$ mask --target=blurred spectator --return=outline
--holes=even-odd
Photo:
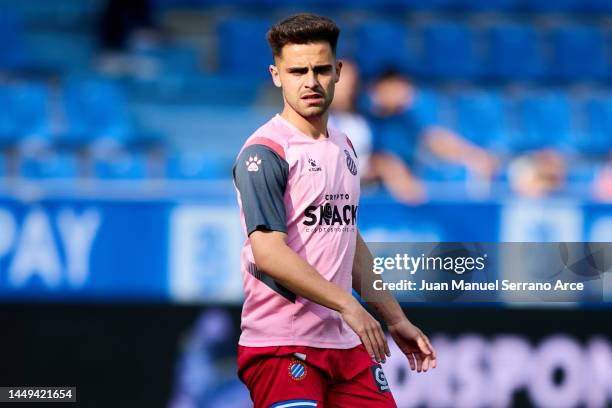
[[[111,50],[122,50],[126,48],[131,36],[138,30],[147,30],[153,28],[153,22],[151,5],[149,0],[132,0],[128,1],[120,0],[108,0],[105,6],[101,17],[100,26],[100,37],[103,48]]]
[[[566,178],[566,163],[560,153],[552,149],[543,149],[531,153],[522,155],[514,159],[510,164],[508,170],[509,180],[512,190],[522,196],[530,198],[538,198],[543,197],[560,189],[564,183]]]
[[[599,200],[608,202],[612,201],[612,151],[609,155],[608,161],[597,173],[593,185],[593,191],[595,198]]]
[[[135,54],[130,51],[141,49],[154,49],[160,42],[161,33],[154,24],[153,8],[150,0],[107,0],[101,14],[99,24],[99,39],[102,50],[97,59],[97,70],[111,76],[133,75],[137,77],[149,78],[154,76],[157,70],[156,65],[149,59],[141,55]]]
[[[492,177],[498,166],[498,161],[493,155],[466,140],[448,128],[441,126],[424,124],[414,110],[415,90],[411,80],[397,71],[387,71],[375,80],[371,90],[371,119],[374,135],[374,147],[371,162],[372,172],[379,177],[395,198],[403,203],[418,203],[426,200],[426,193],[423,183],[415,173],[416,155],[421,143],[437,156],[444,160],[460,164],[475,174],[488,179]]]
[[[359,160],[360,167],[359,169],[361,177],[366,179],[370,178],[370,160],[372,145],[372,134],[371,129],[365,117],[357,111],[357,99],[360,88],[360,78],[358,67],[352,61],[344,60],[339,82],[336,85],[334,97],[331,107],[330,124],[334,127],[340,129],[348,135],[352,143]]]

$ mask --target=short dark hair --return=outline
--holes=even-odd
[[[380,70],[373,80],[374,83],[377,84],[384,81],[391,80],[398,80],[403,81],[411,85],[412,81],[401,69],[391,66],[387,66]]]
[[[276,24],[267,32],[266,37],[271,48],[274,57],[280,57],[284,46],[290,44],[305,44],[322,41],[329,42],[333,53],[336,54],[336,48],[340,30],[334,21],[328,18],[308,13],[302,13],[290,17]]]

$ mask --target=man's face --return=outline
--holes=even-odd
[[[317,42],[306,44],[291,44],[284,46],[280,57],[275,58],[276,65],[270,65],[270,71],[275,85],[282,88],[284,101],[297,113],[304,118],[309,118],[323,115],[327,110],[333,100],[335,84],[338,80],[342,63],[336,60],[328,42]]]
[[[394,114],[402,111],[412,106],[414,99],[414,90],[410,82],[399,77],[392,77],[380,81],[374,86],[373,99],[376,106],[383,114]]]

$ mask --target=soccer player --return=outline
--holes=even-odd
[[[282,88],[284,109],[247,139],[238,156],[233,171],[243,225],[248,237],[242,250],[241,259],[245,293],[238,350],[238,375],[248,388],[256,408],[351,407],[396,407],[380,364],[391,354],[379,321],[372,317],[352,295],[351,288],[363,295],[362,288],[372,287],[372,256],[360,235],[356,225],[360,192],[357,158],[348,137],[340,131],[327,127],[328,111],[343,64],[335,56],[339,30],[334,21],[311,14],[301,14],[289,18],[272,27],[266,35],[275,61],[269,68],[275,86]],[[420,372],[436,366],[436,356],[428,338],[406,318],[396,300],[388,293],[379,293],[377,300],[368,302],[385,321],[391,336],[408,359],[411,369]]]

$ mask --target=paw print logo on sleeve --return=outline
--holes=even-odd
[[[247,170],[250,172],[255,172],[259,170],[259,166],[263,160],[259,159],[258,158],[256,154],[253,158],[253,156],[249,156],[249,158],[246,162]]]

